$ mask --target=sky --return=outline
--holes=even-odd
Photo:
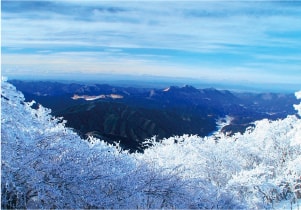
[[[104,74],[141,76],[146,75],[197,79],[204,81],[227,82],[241,84],[248,83],[274,85],[289,85],[301,88],[301,0],[250,1],[246,0],[235,1],[231,0],[167,1],[87,1],[71,0],[49,1],[29,1],[1,0],[1,7],[1,67],[2,75],[10,77],[61,78],[91,78]]]

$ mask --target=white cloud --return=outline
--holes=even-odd
[[[129,2],[93,1],[63,1],[53,3],[57,10],[34,10],[19,12],[15,12],[8,9],[2,11],[2,46],[4,47],[3,62],[7,67],[15,65],[23,66],[47,67],[52,71],[64,69],[64,71],[119,72],[134,73],[141,72],[157,74],[202,76],[207,77],[228,77],[237,80],[241,79],[268,80],[268,77],[280,80],[284,70],[288,73],[285,77],[287,81],[300,79],[300,74],[295,73],[300,63],[296,58],[300,53],[301,43],[296,37],[292,37],[290,33],[301,33],[301,19],[297,12],[299,8],[265,1],[253,2],[245,1],[225,2],[221,1],[165,2],[160,1],[150,2]],[[125,51],[132,48],[141,49],[152,49],[177,50],[184,54],[187,52],[200,53],[200,62],[196,64],[179,63],[174,55],[167,52],[159,54],[142,52],[134,54]],[[203,60],[201,54],[221,53],[237,55],[237,63],[231,66],[225,61],[219,63]],[[248,57],[247,61],[239,60],[241,55]],[[28,49],[36,49],[35,53],[25,51]],[[286,64],[279,62],[281,58],[287,60]],[[83,48],[89,48],[90,52],[82,52]],[[98,48],[107,49],[106,52],[100,52]],[[274,75],[272,71],[280,73],[282,70],[281,74]],[[5,50],[16,51],[12,54]],[[25,55],[18,54],[21,50]],[[279,49],[284,51],[275,53]],[[43,55],[48,53],[47,57]],[[70,52],[73,48],[74,52]]]
[[[95,12],[99,9],[91,9],[92,16],[89,22],[78,16],[87,14],[61,15],[49,12],[48,18],[44,19],[27,17],[16,13],[14,19],[12,14],[8,15],[12,18],[6,19],[6,12],[3,13],[4,21],[3,20],[4,39],[11,45],[17,41],[23,41],[31,44],[33,40],[38,40],[46,44],[60,40],[63,44],[70,45],[70,41],[87,45],[96,45],[120,47],[128,46],[162,48],[173,49],[206,51],[223,49],[223,44],[250,45],[258,45],[262,46],[271,45],[275,45],[272,38],[266,35],[266,31],[277,31],[296,30],[296,25],[301,22],[293,16],[282,17],[284,16],[259,17],[248,15],[244,15],[241,9],[252,8],[249,4],[231,4],[231,7],[224,3],[222,5],[223,9],[216,7],[218,3],[196,3],[190,4],[178,3],[159,6],[163,2],[158,2],[146,4],[130,4],[127,7],[127,2],[122,4],[121,8],[125,8],[125,12],[112,15],[111,13]],[[200,17],[194,15],[187,17],[183,12],[190,13],[197,11],[203,11],[204,15]],[[215,14],[219,14],[221,10],[226,10],[224,17],[214,17]],[[109,2],[102,2],[102,5],[109,5]],[[212,13],[213,19],[210,15],[206,16],[207,13]],[[90,4],[95,5],[95,2],[90,2]],[[133,20],[132,22],[124,20]],[[75,2],[79,4],[82,2]]]

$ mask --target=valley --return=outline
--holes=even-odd
[[[230,124],[224,124],[220,129],[229,135],[238,132],[243,133],[247,127],[251,126],[254,121],[266,118],[272,120],[285,118],[288,114],[295,114],[292,104],[298,103],[294,94],[272,93],[242,93],[219,90],[213,88],[199,89],[186,85],[181,87],[173,86],[162,88],[139,88],[101,84],[88,84],[66,83],[43,81],[28,81],[12,80],[11,83],[24,94],[27,101],[33,100],[52,110],[52,115],[61,116],[67,121],[67,126],[72,128],[80,135],[85,138],[90,135],[103,139],[109,143],[120,142],[121,147],[132,151],[143,151],[142,141],[156,135],[159,139],[186,134],[195,134],[203,137],[213,133],[218,127],[217,121],[226,116],[231,117]]]

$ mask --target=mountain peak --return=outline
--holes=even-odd
[[[188,85],[184,85],[183,87],[173,86],[171,86],[163,90],[163,92],[186,92],[184,93],[193,92],[199,92],[199,90],[192,86]]]
[[[189,92],[187,91],[192,92],[199,92],[199,90],[194,87],[190,85],[184,85],[181,89],[186,91]]]

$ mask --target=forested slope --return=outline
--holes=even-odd
[[[144,143],[150,147],[143,152],[130,154],[115,146],[109,145],[100,140],[94,138],[82,139],[70,129],[65,127],[63,119],[52,118],[50,111],[42,107],[36,110],[31,108],[32,103],[26,103],[22,94],[6,81],[2,81],[1,88],[1,147],[2,151],[1,184],[1,208],[144,208],[202,208],[229,209],[242,208],[249,209],[258,208],[289,207],[297,208],[301,197],[300,187],[301,183],[301,153],[301,105],[295,106],[299,113],[294,116],[289,116],[283,120],[273,121],[264,120],[255,122],[255,127],[242,134],[238,134],[228,137],[220,133],[204,138],[193,135],[176,136],[161,140],[151,139]],[[301,97],[300,91],[296,96]]]

